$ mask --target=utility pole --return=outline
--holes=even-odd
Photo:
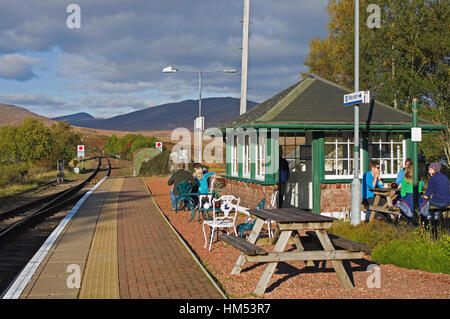
[[[359,178],[359,106],[357,103],[354,107],[354,178],[352,182],[351,193],[351,224],[356,225],[360,224],[361,220],[361,184]],[[354,69],[354,91],[357,92],[359,91],[359,0],[354,0],[355,30],[355,39],[354,60],[355,64]]]
[[[240,110],[240,114],[246,113],[247,91],[247,81],[248,59],[248,50],[249,28],[249,14],[250,0],[244,0],[244,5],[243,28],[242,52],[241,82],[241,87]]]
[[[418,180],[418,144],[417,140],[412,142],[413,150],[413,223],[416,225],[417,216],[416,211],[418,208],[418,203],[419,199],[418,188],[419,183]],[[418,102],[418,98],[414,98],[412,105],[412,127],[417,128],[418,126],[418,116],[417,114],[418,110],[417,106]]]

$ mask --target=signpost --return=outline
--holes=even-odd
[[[159,151],[163,151],[162,142],[156,142],[155,144],[155,148]]]
[[[85,156],[85,152],[84,145],[78,145],[77,148],[77,156],[80,158],[84,158]]]
[[[85,149],[84,145],[78,145],[77,148],[77,154],[78,158],[81,158],[81,166],[83,170],[84,168],[83,158],[85,157]]]
[[[360,92],[356,92],[344,95],[344,106],[356,105],[364,103],[370,103],[370,91],[358,91]]]

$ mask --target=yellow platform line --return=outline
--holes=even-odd
[[[123,182],[123,178],[117,178],[105,199],[97,224],[83,276],[79,297],[81,299],[120,299],[119,291],[118,270],[117,239],[117,212],[119,195]]]

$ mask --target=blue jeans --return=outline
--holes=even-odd
[[[177,207],[176,206],[176,201],[177,197],[175,194],[174,196],[173,189],[170,190],[171,203],[173,208]]]

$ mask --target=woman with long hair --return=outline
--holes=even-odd
[[[403,178],[401,182],[401,192],[400,194],[401,198],[397,202],[396,206],[399,207],[404,215],[409,218],[413,218],[413,212],[414,208],[413,199],[413,166],[412,164],[405,167],[405,170]],[[420,183],[418,192],[420,193],[423,185],[423,183]]]

